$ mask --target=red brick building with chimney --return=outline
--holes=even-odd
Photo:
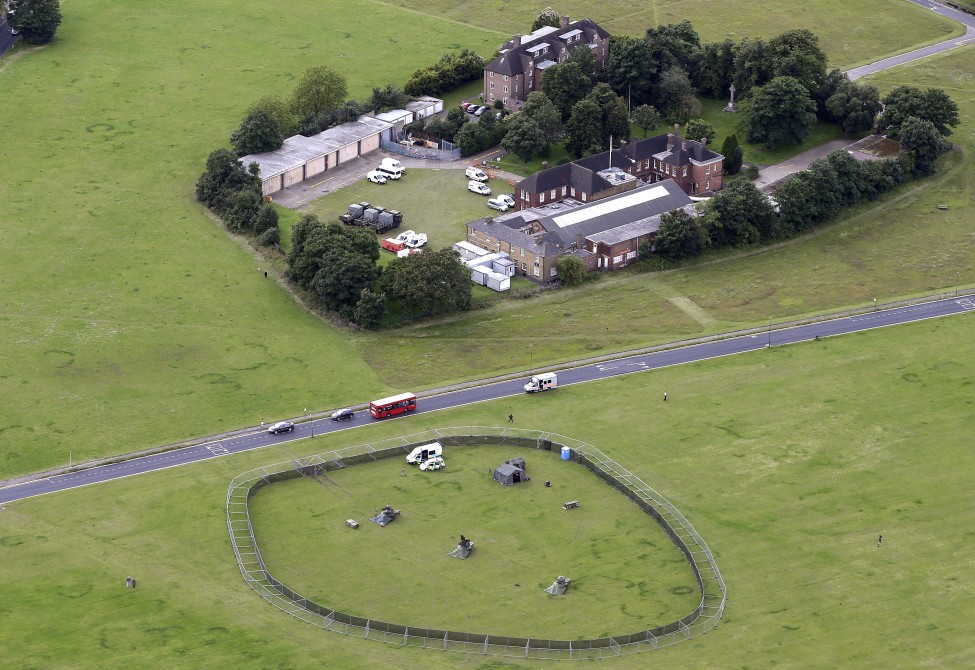
[[[609,50],[609,34],[588,18],[571,23],[568,16],[563,16],[559,27],[544,26],[526,36],[516,35],[502,46],[499,56],[484,67],[483,98],[485,104],[492,105],[499,99],[508,110],[518,111],[531,92],[541,90],[541,80],[545,70],[566,60],[574,49],[585,46],[591,50],[600,68],[604,67]]]
[[[675,132],[635,141],[621,148],[588,157],[541,171],[517,183],[515,187],[516,208],[521,209],[540,206],[568,198],[584,203],[617,194],[638,186],[640,182],[653,183],[671,179],[688,195],[701,195],[718,191],[723,187],[723,156],[710,150],[701,142],[683,139]]]

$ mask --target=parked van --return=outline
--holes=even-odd
[[[481,182],[472,180],[468,182],[468,190],[475,193],[482,195],[491,195],[491,189],[485,184]]]
[[[378,172],[385,176],[386,178],[396,180],[400,179],[404,172],[403,168],[397,168],[387,164],[384,162],[377,168],[376,172]]]
[[[479,169],[473,166],[469,166],[465,173],[468,179],[481,182],[485,182],[489,179],[488,175]]]
[[[388,157],[382,158],[381,165],[383,167],[388,167],[399,170],[405,173],[405,168],[401,162],[395,159]]]
[[[442,447],[437,441],[432,443],[415,447],[406,458],[406,462],[410,464],[419,464],[430,459],[438,457],[442,457],[443,452]]]

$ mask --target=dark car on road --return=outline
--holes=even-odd
[[[267,432],[271,434],[278,434],[284,432],[289,432],[294,430],[295,426],[292,422],[286,421],[282,421],[273,424],[267,428]]]
[[[353,419],[355,414],[354,410],[347,408],[334,412],[331,416],[332,421],[350,420]]]

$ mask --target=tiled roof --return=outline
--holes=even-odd
[[[486,65],[485,70],[507,75],[516,75],[524,73],[528,69],[527,62],[540,56],[550,61],[555,60],[564,48],[569,51],[592,42],[597,38],[607,39],[610,34],[589,19],[584,19],[570,23],[566,28],[556,28],[545,26],[530,34],[520,38],[519,46],[515,46],[513,40],[505,43],[502,48],[504,52],[497,58]]]

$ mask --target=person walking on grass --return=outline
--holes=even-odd
[[[508,417],[508,421],[509,423],[513,423],[513,414],[509,413]]]

